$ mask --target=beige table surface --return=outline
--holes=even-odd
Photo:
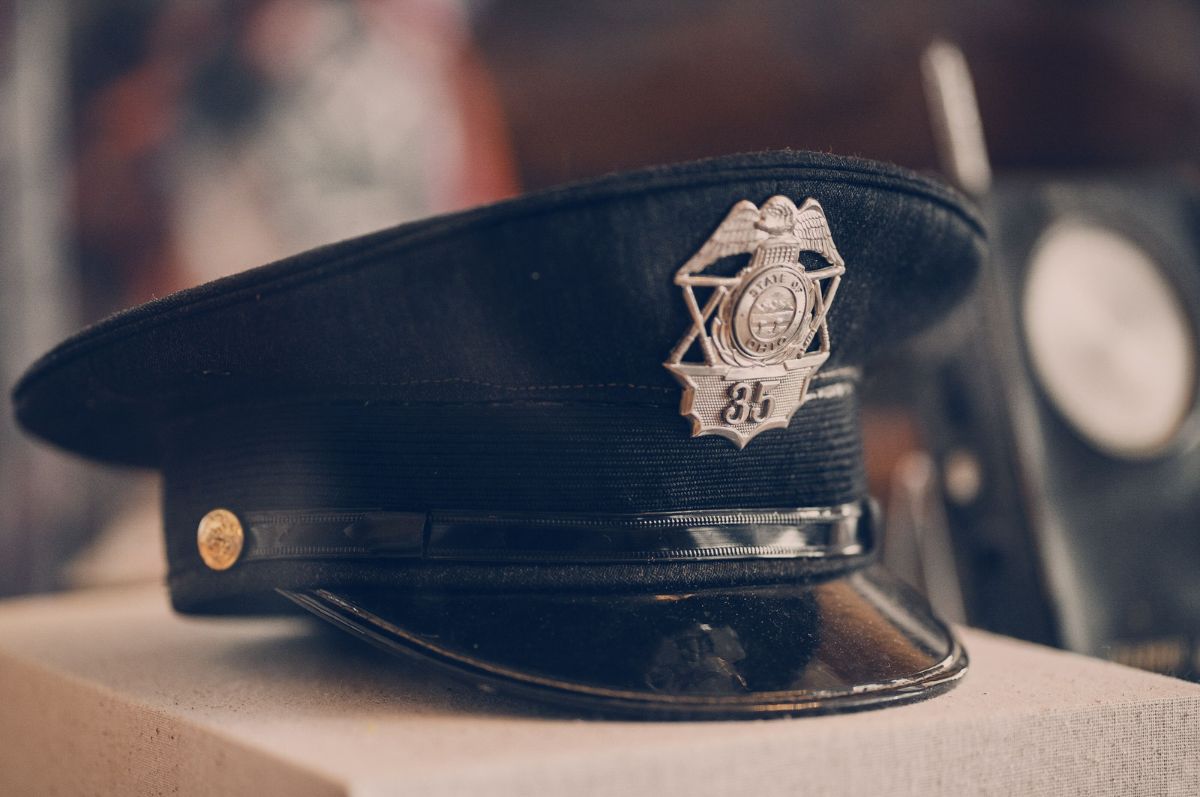
[[[0,602],[0,795],[45,794],[311,794],[852,795],[1200,794],[1200,686],[968,630],[962,632],[973,662],[965,682],[948,694],[922,703],[851,715],[798,719],[688,724],[586,721],[562,717],[486,694],[387,656],[304,618],[249,620],[189,620],[171,614],[162,588],[145,586]]]

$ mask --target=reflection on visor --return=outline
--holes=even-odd
[[[949,632],[929,614],[921,601],[880,570],[870,570],[810,583],[719,589],[677,594],[550,592],[528,593],[411,593],[395,590],[361,588],[288,594],[301,605],[391,650],[430,658],[481,681],[592,708],[692,714],[742,714],[838,710],[922,697],[960,677],[966,660]]]

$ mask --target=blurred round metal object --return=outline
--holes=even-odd
[[[1023,328],[1034,373],[1055,408],[1085,440],[1100,450],[1119,458],[1138,459],[1156,456],[1172,446],[1196,404],[1196,342],[1194,329],[1177,290],[1157,263],[1130,239],[1106,227],[1082,221],[1068,221],[1048,229],[1034,249],[1023,299]]]
[[[983,469],[978,457],[971,451],[960,448],[950,452],[945,461],[943,471],[943,480],[947,494],[956,504],[965,505],[972,503],[978,497],[983,485]]]

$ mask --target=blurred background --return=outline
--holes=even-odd
[[[876,158],[955,179],[921,59],[933,40],[951,41],[966,55],[996,183],[971,187],[996,229],[997,256],[980,295],[942,331],[874,369],[866,386],[868,477],[889,518],[887,558],[952,618],[1177,674],[1200,672],[1200,470],[1192,434],[1195,412],[1197,178],[1200,161],[1200,6],[1178,0],[1118,2],[744,0],[554,2],[547,0],[5,0],[0,8],[0,372],[9,387],[30,363],[69,333],[125,307],[318,245],[385,226],[619,169],[741,151],[789,147]],[[1024,332],[1005,337],[1023,303],[1031,253],[1057,214],[1100,224],[1127,206],[1160,208],[1126,235],[1152,254],[1148,292],[1163,292],[1180,322],[1164,332],[1184,359],[1161,366],[1178,377],[1183,402],[1160,447],[1130,456],[1103,444],[1029,356],[997,360],[998,384],[975,384],[958,376],[963,362],[1025,348]],[[23,439],[6,411],[0,424],[0,596],[162,576],[156,486],[151,476],[89,466]],[[1151,556],[1132,574],[1083,553],[1110,546],[1108,536],[1085,536],[1098,524],[1130,537],[1134,517],[1163,530]],[[1136,514],[1081,515],[1070,508],[1096,502],[1070,492],[1080,479],[1129,485],[1130,478],[1154,482],[1171,495],[1117,491]],[[1167,574],[1170,597],[1125,598],[1162,579],[1163,546],[1188,567]]]

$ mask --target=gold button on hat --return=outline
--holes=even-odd
[[[197,545],[202,559],[209,568],[215,570],[226,570],[233,566],[241,555],[244,543],[244,532],[240,521],[234,513],[225,509],[215,509],[204,515],[199,524],[197,532]]]

